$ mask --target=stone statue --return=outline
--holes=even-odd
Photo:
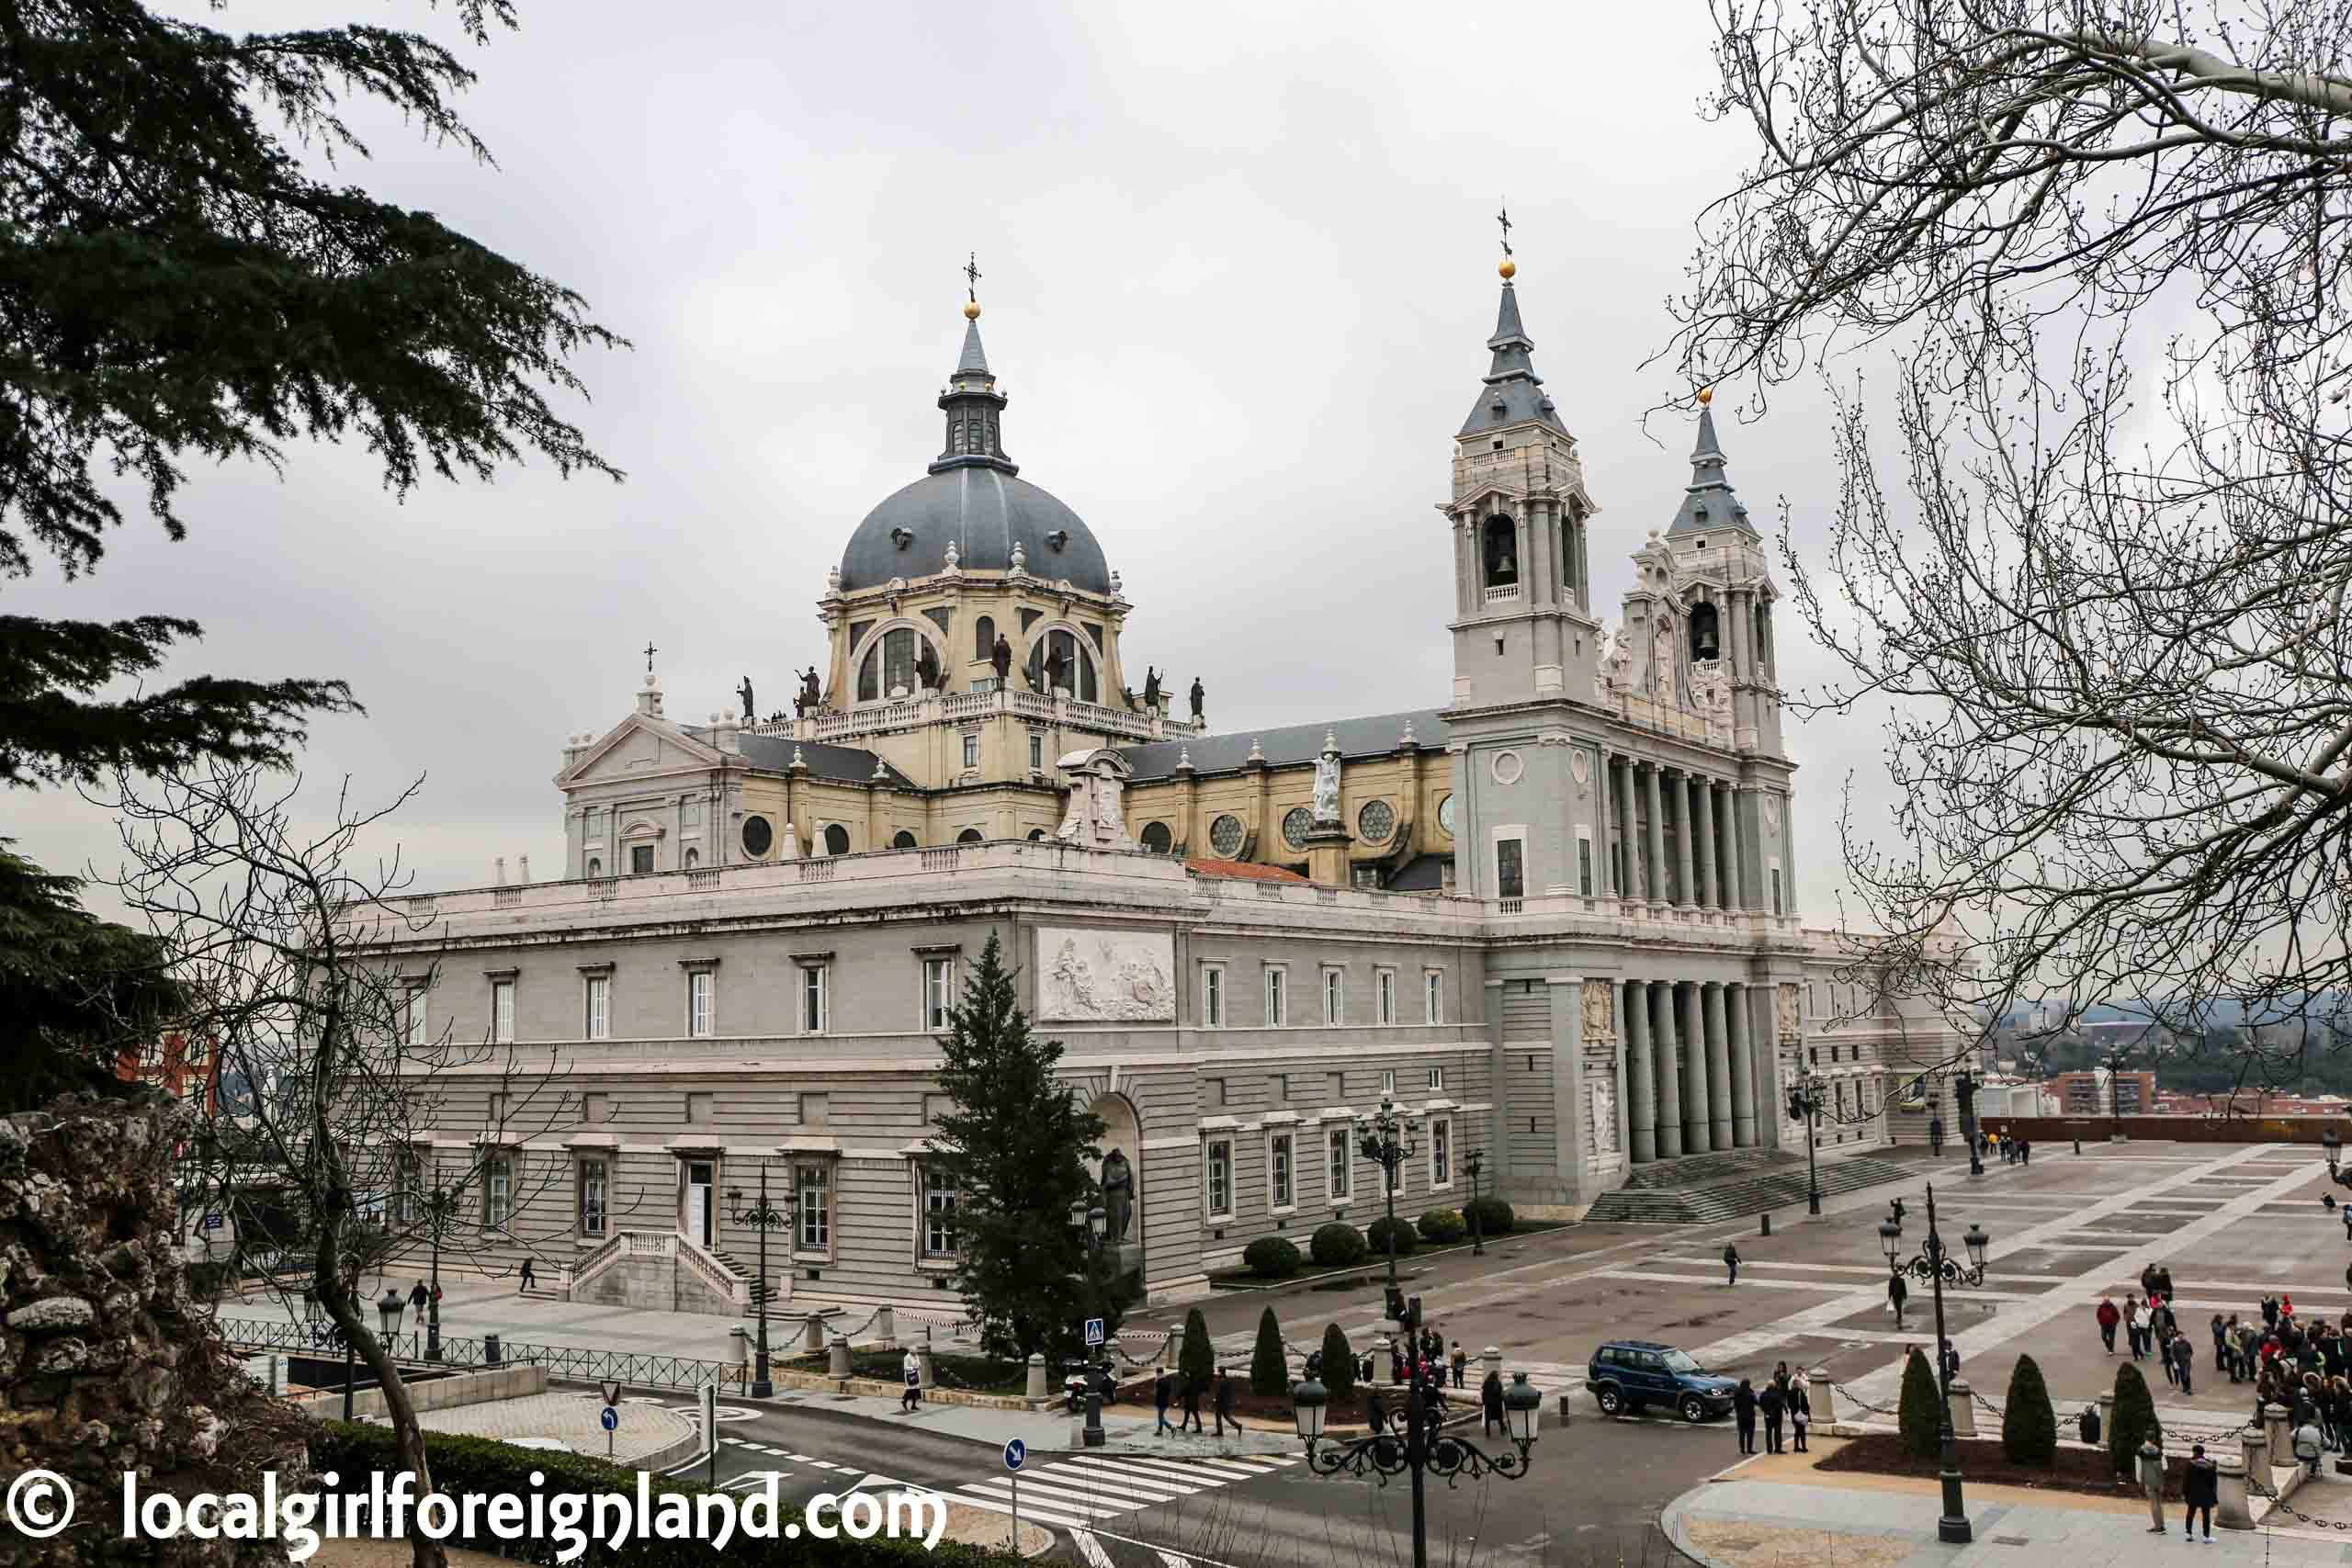
[[[821,710],[821,683],[816,669],[812,666],[802,676],[801,711],[813,714]]]
[[[1049,692],[1069,689],[1070,654],[1058,648],[1050,648],[1045,660],[1045,667],[1047,677],[1047,688]]]
[[[1132,1168],[1124,1154],[1113,1147],[1103,1157],[1099,1183],[1106,1216],[1104,1245],[1116,1246],[1125,1241],[1132,1218],[1134,1180]]]
[[[1340,759],[1336,754],[1328,752],[1317,759],[1313,789],[1312,810],[1315,822],[1318,825],[1338,823],[1340,808]]]
[[[921,689],[930,691],[940,689],[942,671],[936,652],[927,639],[919,639],[920,644],[915,664],[915,672]]]
[[[1204,691],[1202,681],[1197,676],[1190,687],[1190,706],[1192,718],[1197,722],[1203,716],[1204,698]]]
[[[1160,677],[1157,670],[1148,665],[1147,678],[1144,688],[1143,705],[1148,712],[1156,712],[1160,706],[1162,692]]]
[[[1001,632],[996,637],[989,656],[998,682],[1001,684],[1008,677],[1012,657],[1012,651],[1008,641]]]
[[[757,716],[753,687],[747,674],[741,680],[738,692],[742,706],[742,717],[746,724],[756,722]]]

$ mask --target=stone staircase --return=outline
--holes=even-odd
[[[1809,1184],[1804,1158],[1776,1150],[1740,1150],[1636,1167],[1626,1186],[1603,1195],[1585,1214],[1587,1223],[1682,1224],[1711,1224],[1805,1204]],[[1857,1156],[1820,1164],[1818,1180],[1824,1197],[1916,1177],[1916,1168],[1902,1162],[1871,1156]]]

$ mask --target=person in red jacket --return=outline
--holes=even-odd
[[[2102,1298],[2096,1311],[2096,1316],[2101,1337],[2107,1352],[2111,1356],[2115,1351],[2115,1334],[2122,1314],[2110,1298]]]

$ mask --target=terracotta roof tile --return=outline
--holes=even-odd
[[[1194,875],[1254,881],[1306,884],[1309,879],[1299,874],[1283,868],[1255,863],[1207,859],[1188,859],[1185,863],[1187,871]]]

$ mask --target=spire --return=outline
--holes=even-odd
[[[1534,372],[1532,358],[1533,344],[1523,327],[1515,290],[1515,261],[1507,254],[1498,268],[1502,279],[1496,330],[1487,344],[1492,357],[1479,397],[1457,438],[1535,422],[1566,436],[1566,433],[1551,399],[1542,390],[1542,378]]]
[[[974,259],[967,264],[967,299],[961,310],[967,322],[958,363],[936,405],[945,413],[945,434],[942,453],[927,470],[933,473],[957,468],[992,468],[1007,474],[1017,473],[1017,466],[1007,457],[1001,445],[1001,414],[1009,400],[997,389],[994,376],[988,364],[977,322],[982,310],[977,302],[976,285],[979,274]]]
[[[1668,532],[1670,536],[1731,528],[1756,536],[1755,529],[1725,475],[1725,457],[1721,449],[1712,414],[1712,389],[1702,388],[1697,395],[1700,410],[1694,449],[1690,456],[1691,478],[1684,499]]]
[[[961,356],[956,371],[957,378],[974,375],[986,379],[992,379],[992,375],[987,364],[976,318],[968,321]]]

